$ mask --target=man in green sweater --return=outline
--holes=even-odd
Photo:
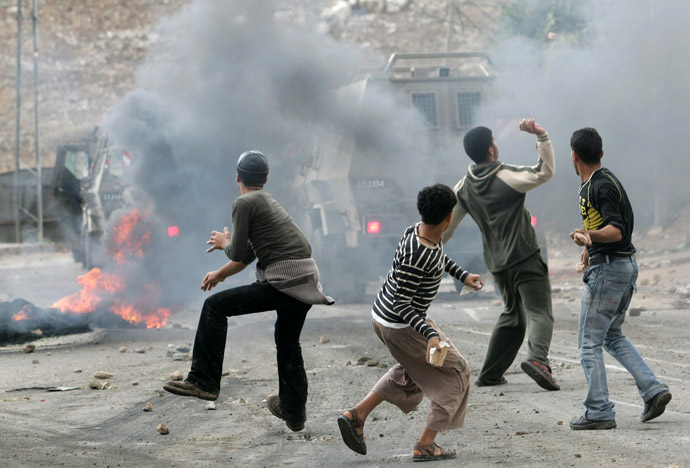
[[[459,202],[454,209],[451,225],[443,237],[444,244],[451,238],[456,227],[465,215],[469,214],[478,225],[482,234],[485,263],[503,297],[505,308],[494,328],[485,360],[476,385],[480,387],[505,384],[504,374],[514,361],[527,331],[528,337],[528,357],[521,365],[522,369],[542,387],[548,390],[560,390],[559,386],[553,377],[549,366],[548,355],[553,329],[551,287],[546,263],[542,257],[529,212],[524,206],[526,192],[550,180],[555,171],[555,159],[552,145],[545,130],[532,119],[523,119],[520,124],[520,130],[537,136],[538,163],[533,166],[518,166],[505,164],[498,160],[499,153],[490,129],[479,126],[468,131],[463,140],[465,151],[475,164],[469,166],[466,176],[453,188]]]

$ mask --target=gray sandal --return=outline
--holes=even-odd
[[[443,449],[435,443],[428,445],[422,445],[418,440],[413,449],[419,451],[422,455],[413,455],[413,461],[416,462],[435,461],[453,459],[457,457],[456,451],[452,449]],[[437,446],[440,450],[440,454],[435,454],[435,449]]]
[[[357,410],[353,408],[354,409],[347,410],[352,416],[352,420],[343,414],[338,417],[338,424],[342,438],[347,447],[359,454],[365,455],[367,453],[367,449],[363,434],[363,422],[359,417]],[[362,433],[357,431],[362,429]]]

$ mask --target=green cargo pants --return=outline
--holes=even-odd
[[[505,310],[499,317],[491,336],[489,346],[479,378],[482,383],[490,385],[499,382],[507,369],[511,366],[522,344],[527,329],[528,339],[528,360],[533,360],[548,365],[548,355],[553,329],[551,286],[546,263],[539,252],[538,252],[514,266],[505,270],[493,273],[496,284],[502,295],[505,306]]]

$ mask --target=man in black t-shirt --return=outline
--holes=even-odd
[[[572,159],[575,170],[582,182],[579,193],[579,202],[584,228],[577,228],[570,235],[576,244],[584,247],[579,269],[587,269],[583,279],[585,285],[580,314],[578,334],[578,347],[588,386],[587,396],[583,402],[585,409],[584,414],[570,421],[571,430],[616,428],[614,406],[609,397],[602,347],[632,374],[645,405],[640,420],[645,422],[660,416],[672,397],[667,386],[659,381],[634,346],[622,333],[621,328],[634,291],[639,269],[634,256],[635,249],[631,241],[634,223],[633,211],[623,186],[611,171],[601,166],[602,139],[594,128],[584,128],[574,132],[571,139]]]

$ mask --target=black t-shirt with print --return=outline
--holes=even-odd
[[[635,249],[631,241],[634,224],[634,216],[632,208],[626,193],[622,185],[612,172],[605,168],[600,168],[593,173],[590,179],[581,186],[579,194],[580,209],[583,220],[584,229],[592,231],[600,229],[608,225],[616,226],[621,230],[622,238],[619,242],[605,243],[594,243],[588,248],[590,256],[599,255],[631,255],[635,253]]]

